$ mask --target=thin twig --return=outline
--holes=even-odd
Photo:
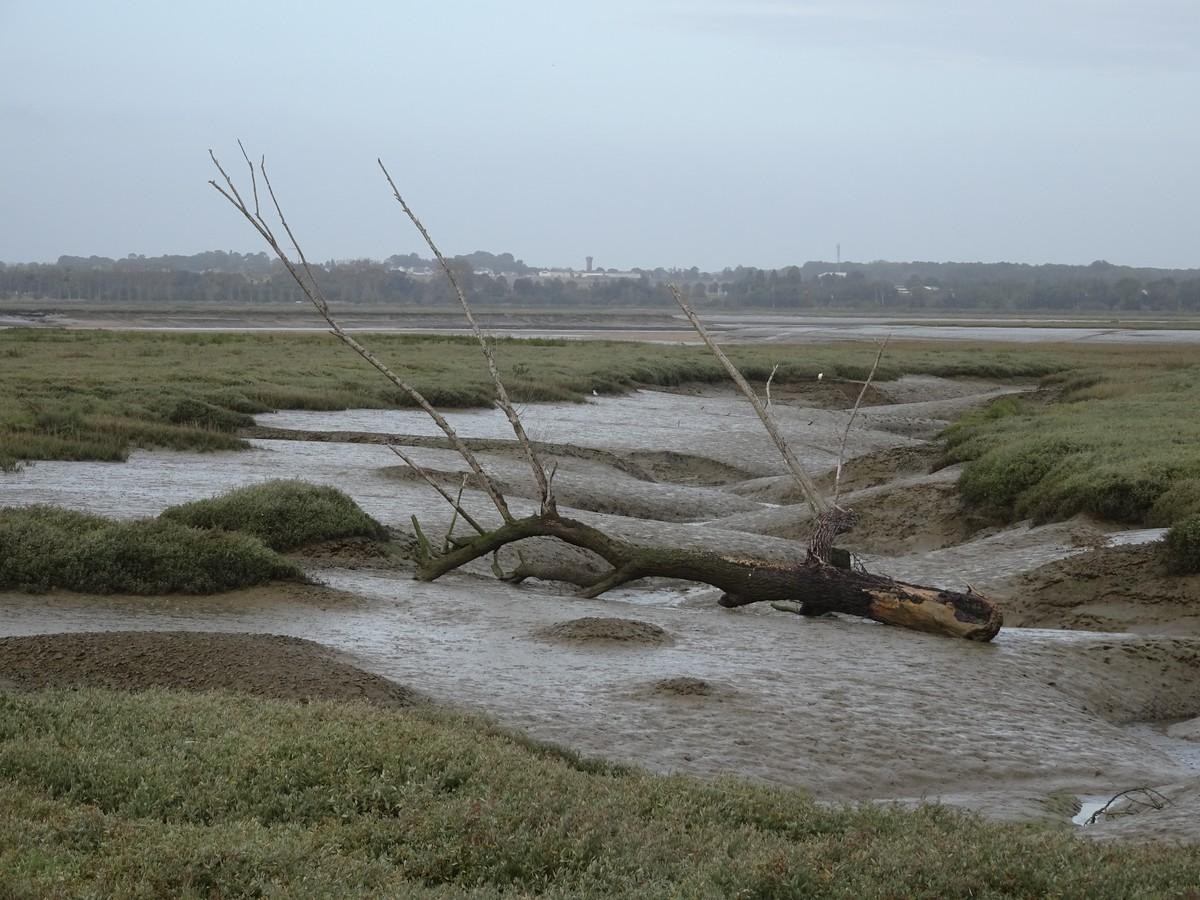
[[[449,423],[416,388],[408,384],[369,350],[345,332],[332,315],[305,256],[284,217],[265,168],[265,158],[258,167],[281,223],[303,267],[301,271],[280,244],[270,225],[259,212],[256,180],[251,178],[256,208],[252,213],[231,178],[210,149],[210,158],[228,186],[228,190],[212,179],[208,183],[230,202],[254,228],[280,260],[294,281],[329,325],[333,334],[415,401],[420,408],[428,414],[449,439],[452,445],[482,481],[483,487],[505,522],[513,522],[513,517],[499,488],[483,469],[477,458],[460,438]],[[243,156],[249,164],[249,158],[242,147]]]
[[[1171,804],[1171,800],[1153,788],[1145,787],[1140,787],[1119,792],[1107,801],[1104,806],[1094,812],[1086,821],[1086,825],[1095,825],[1100,816],[1108,816],[1110,807],[1119,800],[1123,799],[1127,801],[1133,809],[1138,810],[1147,809],[1160,810]],[[1146,799],[1140,799],[1137,795],[1141,795]]]
[[[480,346],[497,392],[496,406],[505,414],[526,456],[540,492],[542,512],[554,512],[555,502],[549,478],[536,450],[526,434],[523,424],[511,402],[500,375],[492,346],[475,319],[469,304],[453,270],[425,227],[403,198],[381,159],[376,160],[403,211],[419,232],[436,258],[458,298],[470,327]]]
[[[871,369],[857,397],[841,439],[835,476],[833,500],[833,504],[837,507],[840,496],[840,485],[849,433],[864,396],[866,392],[872,383],[882,356],[890,339],[890,333],[884,339],[880,345]]]
[[[774,365],[770,374],[766,382],[765,389],[766,408],[769,410],[772,405],[771,395],[770,391],[772,382],[779,368],[779,364]]]
[[[443,487],[422,467],[416,463],[395,445],[388,444],[388,449],[398,456],[453,507],[457,515],[461,515],[465,521],[481,535],[488,533],[472,516],[463,509],[459,501],[455,501]],[[461,501],[461,488],[459,497]]]
[[[443,542],[443,553],[448,552],[452,544],[453,534],[461,508],[462,496],[469,478],[468,474],[464,473],[461,479],[457,495],[455,499],[455,510],[448,527],[446,535]]]
[[[740,391],[751,404],[780,453],[788,469],[815,515],[819,515],[828,509],[828,504],[820,494],[813,480],[803,468],[784,438],[770,413],[741,373],[714,341],[697,315],[684,298],[676,285],[667,285],[676,301],[708,348],[722,365]]]

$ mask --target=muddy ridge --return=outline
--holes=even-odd
[[[1168,572],[1164,552],[1158,542],[1132,546],[1098,547],[1049,564],[1009,580],[997,589],[1007,624],[1014,627],[1062,628],[1087,631],[1180,634],[1200,634],[1200,575],[1175,575]]]
[[[99,687],[132,692],[156,688],[192,691],[224,690],[274,699],[307,701],[312,700],[362,701],[389,707],[406,707],[422,702],[418,693],[341,661],[336,653],[315,642],[281,635],[193,632],[114,631],[38,635],[0,638],[0,688],[27,690],[70,687]]]
[[[581,644],[595,643],[655,646],[673,643],[669,633],[660,626],[645,621],[612,617],[584,617],[558,623],[536,630],[533,635],[544,640]]]

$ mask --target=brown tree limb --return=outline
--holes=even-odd
[[[492,346],[475,319],[470,306],[453,270],[425,227],[403,198],[381,159],[376,160],[392,191],[393,195],[435,256],[457,296],[469,325],[480,346],[497,393],[496,405],[506,416],[525,454],[539,489],[542,510],[548,512],[556,508],[550,480],[534,446],[527,436],[523,424],[510,399],[499,372]]]
[[[727,555],[705,550],[646,547],[610,537],[592,526],[555,514],[538,514],[508,523],[418,567],[417,579],[430,581],[505,546],[532,537],[552,537],[593,552],[613,568],[581,591],[581,597],[595,597],[622,584],[645,577],[665,577],[709,584],[725,592],[719,604],[730,609],[758,602],[800,602],[806,615],[837,612],[913,629],[981,641],[991,640],[1002,626],[1001,614],[989,600],[973,591],[957,592],[894,581],[883,576],[838,568],[813,560],[800,563],[771,562]]]
[[[487,532],[461,505],[461,496],[462,490],[460,489],[458,501],[454,500],[427,471],[416,463],[396,446],[389,443],[388,449],[400,458],[454,508],[456,515],[461,515],[465,521],[481,535]],[[463,486],[466,482],[464,475]]]

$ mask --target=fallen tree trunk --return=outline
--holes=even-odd
[[[633,580],[648,577],[664,577],[708,584],[725,592],[719,605],[732,608],[759,602],[799,602],[804,614],[844,613],[910,629],[989,642],[1002,627],[1002,615],[990,600],[969,589],[965,593],[903,583],[882,576],[836,567],[811,555],[803,563],[783,563],[731,556],[705,550],[648,547],[616,539],[584,523],[550,512],[518,519],[461,543],[454,549],[421,562],[415,577],[429,582],[474,560],[494,553],[504,546],[532,537],[553,537],[599,555],[612,569],[584,585],[579,596],[594,597]],[[516,579],[524,576],[518,568]]]
[[[853,527],[856,514],[836,503],[849,428],[880,361],[885,340],[858,397],[843,434],[832,503],[823,498],[789,446],[771,413],[730,359],[724,354],[676,286],[667,286],[690,322],[755,411],[816,517],[805,563],[782,564],[700,550],[650,548],[617,539],[559,514],[552,484],[555,469],[543,465],[540,449],[531,442],[502,382],[490,342],[479,327],[449,263],[400,194],[381,160],[380,166],[396,198],[443,268],[485,357],[497,394],[496,404],[508,418],[538,486],[540,513],[519,520],[514,517],[497,482],[485,472],[472,449],[424,396],[339,326],[284,215],[261,159],[258,169],[280,224],[299,260],[293,262],[261,212],[255,167],[239,142],[250,176],[253,211],[210,150],[210,155],[226,186],[209,181],[261,235],[337,337],[402,390],[430,416],[468,466],[504,521],[501,526],[489,532],[460,505],[464,480],[455,501],[432,474],[419,467],[396,446],[391,448],[456,510],[441,551],[435,550],[412,517],[421,556],[417,579],[429,580],[491,553],[493,572],[514,582],[543,572],[582,586],[582,596],[594,597],[635,579],[658,576],[710,584],[725,591],[720,604],[730,608],[767,600],[812,615],[837,611],[913,629],[983,641],[991,640],[1002,626],[1001,614],[990,601],[970,589],[963,593],[907,584],[833,564],[842,552],[832,545],[837,535]],[[509,576],[501,572],[496,550],[529,537],[552,537],[593,553],[612,568],[595,575],[587,565],[573,571],[521,563]],[[453,528],[459,517],[480,534],[469,540],[453,538]]]

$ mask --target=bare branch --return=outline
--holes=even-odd
[[[461,509],[462,496],[470,476],[465,473],[462,476],[455,501],[455,510],[448,527],[443,543],[443,552],[448,552],[452,545],[454,529]]]
[[[773,367],[765,385],[765,405],[768,410],[771,408],[772,404],[771,395],[770,391],[772,382],[779,368],[778,363]]]
[[[676,301],[706,345],[725,369],[741,392],[751,404],[780,453],[788,469],[815,515],[819,515],[828,509],[828,505],[821,495],[812,479],[801,465],[779,430],[772,416],[741,373],[714,341],[695,312],[683,297],[677,286],[670,283],[669,288]]]
[[[462,490],[460,489],[458,501],[454,500],[430,474],[396,446],[389,444],[387,448],[399,457],[438,493],[454,508],[456,515],[461,515],[465,521],[481,535],[486,534],[486,530],[468,513],[461,507],[461,496]],[[463,485],[465,486],[466,480],[464,475]]]
[[[249,157],[241,140],[238,138],[238,146],[248,167],[254,200],[254,212],[255,218],[261,220],[261,216],[258,192],[254,166]],[[265,164],[265,157],[263,157],[260,164]]]
[[[833,504],[837,507],[840,494],[840,483],[845,457],[847,442],[851,427],[857,414],[864,396],[874,379],[879,363],[891,336],[889,333],[881,343],[869,374],[858,395],[842,436],[840,445],[834,485]]]
[[[403,198],[381,159],[376,160],[401,208],[421,235],[436,258],[458,298],[468,322],[481,348],[497,393],[496,405],[506,416],[526,456],[539,489],[542,511],[547,512],[556,509],[550,481],[534,447],[525,432],[523,424],[511,402],[498,370],[492,346],[475,319],[469,304],[453,270],[425,227]]]
[[[418,406],[432,418],[475,474],[480,477],[485,491],[505,521],[512,521],[513,517],[499,488],[483,469],[477,458],[461,439],[449,423],[416,388],[408,384],[369,350],[344,331],[334,318],[306,259],[285,219],[266,172],[265,164],[260,164],[260,171],[281,222],[303,266],[303,274],[280,244],[269,225],[258,212],[252,212],[242,198],[233,181],[210,149],[210,157],[228,186],[228,191],[214,180],[209,181],[210,185],[225,197],[260,235],[280,260],[304,294],[330,326],[332,333],[416,402]],[[256,211],[257,207],[257,189],[255,185]]]

